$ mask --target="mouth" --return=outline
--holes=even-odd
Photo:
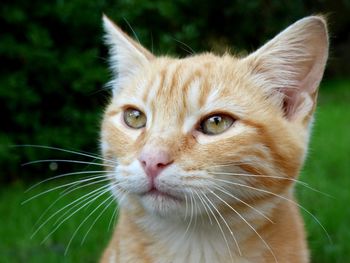
[[[165,199],[177,201],[181,201],[181,199],[180,198],[165,192],[161,191],[155,187],[154,187],[149,190],[150,191],[145,192],[142,196],[152,197],[158,199],[163,200]]]

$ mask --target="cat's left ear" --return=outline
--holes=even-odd
[[[154,55],[142,46],[142,45],[135,41],[126,34],[105,15],[103,15],[103,24],[105,32],[106,32],[105,37],[106,43],[109,47],[110,53],[110,61],[111,67],[113,71],[116,75],[116,82],[114,81],[117,87],[122,85],[123,81],[128,79],[131,76],[137,74],[140,69],[148,66],[150,60],[154,59]]]
[[[324,18],[320,16],[311,16],[300,20],[290,26],[255,52],[244,59],[248,64],[253,73],[253,78],[258,85],[263,87],[271,98],[282,108],[287,119],[294,121],[300,121],[304,124],[307,124],[314,110],[316,103],[318,87],[322,78],[328,55],[328,35],[326,23]]]

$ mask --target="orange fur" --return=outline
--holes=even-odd
[[[279,262],[303,263],[309,261],[302,220],[293,196],[293,187],[306,155],[312,115],[316,105],[317,89],[322,76],[327,57],[328,39],[325,22],[322,17],[310,17],[299,21],[284,31],[257,51],[245,58],[237,58],[230,55],[218,56],[207,53],[180,59],[165,57],[155,57],[120,31],[106,16],[104,19],[108,42],[111,47],[111,65],[118,75],[111,83],[114,93],[103,120],[101,132],[102,151],[106,159],[118,160],[118,166],[111,170],[117,198],[120,202],[120,217],[113,236],[101,259],[101,263],[118,262],[192,262]],[[155,179],[161,189],[176,197],[175,201],[165,197],[153,198],[147,197],[147,178],[138,161],[138,157],[145,148],[165,150],[173,162]],[[225,113],[235,119],[234,124],[220,135],[207,135],[198,129],[199,122],[208,115]],[[123,121],[122,114],[126,107],[137,108],[147,116],[146,127],[137,130],[127,127]]]

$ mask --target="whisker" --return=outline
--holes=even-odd
[[[106,188],[111,186],[109,185],[105,185],[88,193],[66,205],[62,208],[57,211],[44,221],[36,230],[31,236],[32,239],[38,232],[43,227],[55,216],[62,211],[68,207],[91,195],[95,194],[97,191],[97,195],[98,194]]]
[[[208,173],[218,175],[231,175],[247,177],[255,177],[268,178],[284,180],[291,181],[305,185],[307,185],[307,183],[299,180],[297,179],[284,177],[278,176],[263,175],[259,174],[247,174],[243,173],[225,172],[216,172],[208,171]]]
[[[13,147],[25,147],[40,148],[52,150],[55,150],[70,153],[77,155],[88,157],[112,163],[113,164],[117,164],[117,162],[116,161],[107,159],[91,153],[85,153],[71,150],[55,147],[48,146],[42,145],[25,144],[23,145],[13,145]]]
[[[75,163],[81,164],[85,164],[99,166],[108,167],[112,167],[114,168],[116,166],[110,165],[105,164],[97,163],[82,161],[73,160],[57,159],[42,159],[44,160],[39,160],[28,162],[21,165],[24,166],[25,166],[38,163],[55,162]]]
[[[190,199],[191,210],[190,219],[189,223],[185,231],[183,236],[187,236],[186,235],[192,223],[193,217],[193,202],[192,197],[193,196],[189,195]]]
[[[73,172],[61,174],[53,177],[48,178],[37,183],[33,185],[24,192],[26,193],[40,185],[46,182],[56,179],[72,175],[88,174],[99,173],[110,173],[110,171],[82,171],[78,172]]]
[[[262,189],[246,185],[221,179],[215,178],[208,178],[210,179],[219,181],[234,185],[243,187],[247,188],[261,192],[275,196],[284,200],[292,203],[300,208],[308,214],[318,223],[325,233],[329,241],[332,243],[332,240],[325,228],[317,218],[317,217],[307,210],[306,208],[292,200],[285,197],[269,191]]]
[[[194,193],[195,193],[202,204],[208,217],[210,224],[211,226],[213,223],[211,217],[207,209],[205,203],[204,205],[205,200],[203,200],[203,199],[197,191],[194,191]]]
[[[82,206],[80,207],[67,217],[58,224],[43,240],[41,243],[41,244],[45,243],[50,236],[55,232],[56,232],[59,227],[65,222],[79,211],[89,204],[89,203],[93,202],[105,194],[110,191],[110,184],[109,186],[108,184],[109,188],[106,190],[102,191],[102,193],[99,193],[99,195],[95,197],[91,200],[86,203]]]
[[[186,205],[185,211],[185,215],[184,220],[188,219],[187,218],[188,212],[188,204],[187,195],[186,194],[184,195],[185,199],[185,207]]]
[[[119,210],[119,204],[118,204],[115,209],[111,217],[110,221],[108,225],[108,230],[107,228],[108,232],[111,228],[112,224],[112,222],[114,222],[113,225],[115,225],[116,217],[117,217],[117,213]],[[118,202],[119,203],[125,198],[126,194],[124,194],[120,199]],[[118,197],[119,199],[119,196]]]
[[[115,201],[113,198],[105,207],[101,212],[95,219],[87,231],[83,238],[81,242],[81,244],[82,246],[85,241],[89,233],[98,220],[103,214],[110,206],[113,203],[115,203]],[[107,199],[107,200],[111,198],[110,197],[108,198]],[[112,196],[111,196],[112,198],[114,197]]]
[[[284,177],[276,176],[265,175],[255,174],[234,173],[226,172],[212,172],[208,171],[209,174],[220,175],[230,175],[248,177],[269,178],[283,180],[292,181],[309,189],[315,192],[317,192],[331,198],[335,198],[334,197],[328,194],[321,191],[310,186],[305,182],[297,179]]]
[[[202,225],[205,225],[205,221],[202,211],[199,210],[199,206],[198,204],[197,210],[201,211],[200,212],[200,215],[202,223]],[[200,205],[201,203],[203,207],[203,204],[200,198],[198,193],[196,192],[198,191],[194,191],[194,192],[198,198],[200,202]],[[205,206],[204,208],[206,209]]]
[[[228,225],[226,221],[221,214],[217,209],[215,206],[205,194],[202,190],[200,190],[204,198],[208,201],[211,206],[218,214],[223,221],[226,226],[230,232],[231,235],[235,242],[238,249],[239,255],[243,255],[242,254],[237,241],[231,229]],[[211,212],[214,217],[221,232],[227,247],[230,257],[232,262],[234,262],[230,247],[229,247],[227,238],[226,237],[221,225],[212,210],[210,209]]]
[[[34,225],[34,227],[38,225],[38,224],[41,220],[47,213],[57,202],[70,193],[79,189],[90,186],[94,184],[100,183],[100,181],[96,181],[98,182],[94,182],[82,185],[68,191],[59,196],[51,205],[46,208],[46,209],[39,218]]]
[[[21,205],[23,205],[36,198],[43,195],[61,188],[74,184],[76,184],[76,182],[72,182],[70,183],[69,183],[55,187],[40,193],[22,202]],[[79,182],[84,182],[94,180],[100,178],[104,178],[105,182],[106,181],[111,179],[105,177],[105,175],[100,175],[102,176],[96,176],[92,178],[82,180]]]
[[[107,231],[110,231],[113,223],[115,219],[117,213],[119,209],[117,205],[116,208],[115,208],[110,220],[108,226]]]
[[[228,192],[222,187],[215,183],[215,185],[217,185],[218,186],[214,188],[222,192],[238,201],[244,204],[255,211],[266,219],[273,224],[275,224],[270,218],[265,215],[260,211],[254,207],[237,197],[233,195]]]
[[[79,180],[72,182],[72,185],[63,190],[58,194],[63,195],[67,192],[69,193],[73,191],[70,190],[74,189],[79,185],[83,183],[82,180],[89,179],[93,178],[97,176],[100,177],[101,175],[107,179],[105,180],[110,180],[112,179],[108,177],[108,173],[107,175],[97,174],[96,174],[89,176],[85,176]],[[96,183],[94,181],[93,183],[88,183],[83,185],[91,185]],[[98,179],[97,177],[96,179]]]
[[[76,208],[79,208],[80,205],[87,202],[91,200],[98,195],[99,195],[99,192],[97,192],[81,200],[70,207],[66,207],[67,210],[66,211],[62,210],[63,213],[59,216],[56,219],[52,225],[55,226],[57,226],[65,217],[71,213],[71,211],[75,211]],[[92,204],[94,202],[92,202],[88,204]],[[85,210],[87,208],[86,206]]]
[[[207,169],[210,168],[224,167],[231,166],[243,165],[246,164],[246,165],[250,164],[254,164],[254,162],[238,161],[235,162],[225,163],[213,165],[208,166],[208,164],[204,164],[203,168]]]
[[[53,225],[59,224],[57,223],[68,214],[82,203],[85,203],[83,202],[87,201],[93,197],[90,197],[92,196],[88,197],[75,204],[75,205],[70,208],[65,212],[58,218],[56,220]],[[88,183],[91,185],[100,183],[102,182],[91,182],[93,183]],[[89,207],[92,203],[91,203],[84,209],[88,209]]]
[[[191,198],[193,198],[193,202],[194,216],[194,226],[193,228],[195,229],[197,225],[197,216],[194,214],[197,214],[197,210],[198,210],[196,201],[194,197],[194,195],[192,189],[189,188],[189,189],[191,193]]]
[[[113,198],[113,196],[109,196],[109,197],[98,205],[86,218],[82,221],[78,227],[74,232],[68,243],[66,248],[65,251],[64,255],[67,255],[69,248],[71,244],[71,243],[79,230],[90,217],[103,205],[109,200],[112,198]],[[110,202],[108,206],[105,207],[109,208],[107,207],[113,202]],[[84,237],[83,242],[85,238],[86,237]],[[102,211],[104,212],[105,209]],[[112,201],[114,201],[113,199]]]
[[[195,191],[198,195],[198,196],[203,202],[204,208],[205,206],[207,210],[205,211],[209,211],[211,215],[212,214],[213,214],[212,210],[211,210],[209,205],[205,199],[203,198],[203,194],[204,195],[202,191],[200,190],[202,192],[198,193],[199,192]],[[209,216],[209,219],[212,226],[213,222],[211,220],[211,216],[207,215]]]
[[[210,193],[214,195],[216,197],[226,205],[240,217],[255,233],[260,239],[268,249],[274,258],[276,263],[278,263],[278,262],[274,253],[271,248],[267,243],[257,231],[243,216],[230,205],[224,200],[221,197],[214,193],[214,191],[210,190]]]

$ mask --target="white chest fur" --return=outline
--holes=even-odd
[[[222,223],[223,234],[215,222],[203,222],[201,218],[197,218],[197,222],[192,221],[190,226],[188,222],[171,221],[162,219],[155,219],[153,216],[148,218],[144,218],[138,222],[146,231],[155,236],[157,243],[150,246],[148,251],[152,257],[158,260],[153,263],[214,263],[249,263],[249,261],[239,254],[236,241],[239,243],[241,239],[240,233],[231,233]]]

